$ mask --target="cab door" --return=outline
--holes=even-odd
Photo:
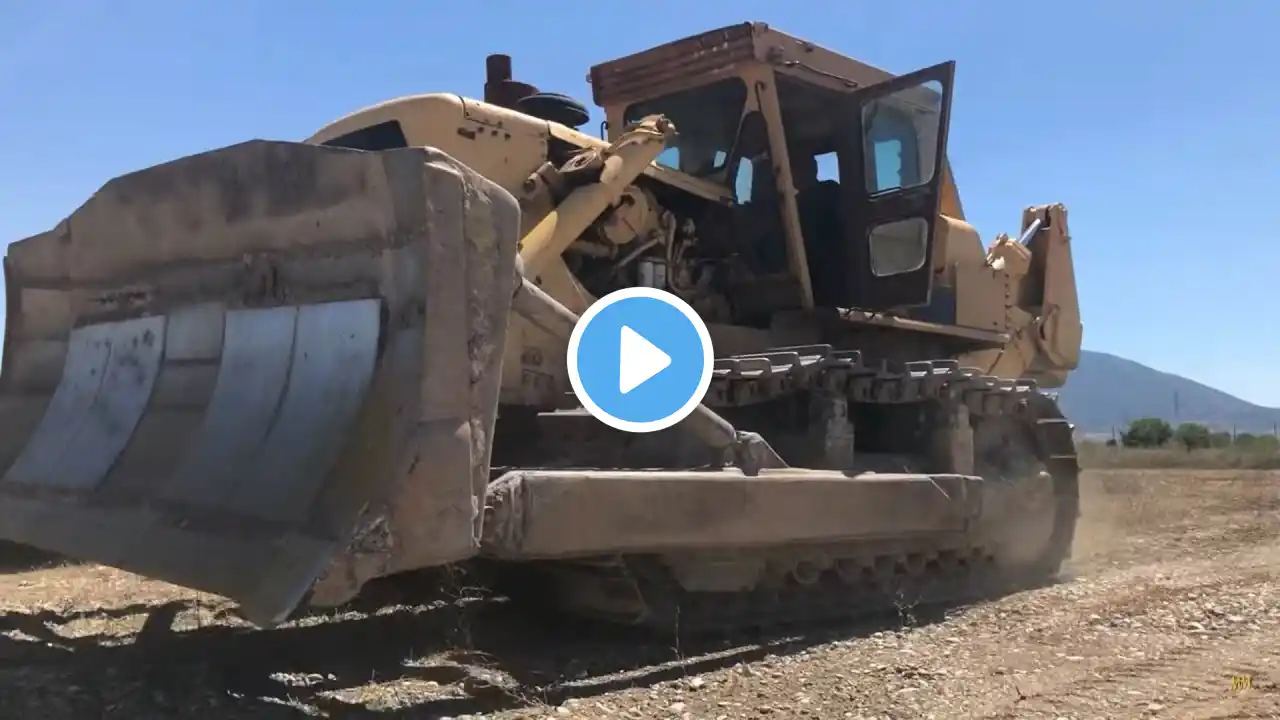
[[[954,62],[947,62],[849,92],[842,109],[842,129],[838,151],[846,248],[852,282],[847,289],[847,300],[853,307],[874,312],[929,304],[932,286],[934,237],[938,217],[946,157]]]

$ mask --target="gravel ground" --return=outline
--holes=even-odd
[[[1068,577],[1054,585],[934,616],[904,615],[876,626],[832,628],[790,637],[752,637],[697,647],[600,629],[546,625],[491,600],[404,606],[310,617],[267,633],[245,628],[216,599],[105,568],[64,566],[0,575],[0,718],[248,718],[252,717],[741,718],[1280,718],[1280,472],[1110,471],[1085,474],[1083,524]]]

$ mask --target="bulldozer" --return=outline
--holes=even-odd
[[[645,626],[752,627],[836,617],[912,597],[948,601],[987,588],[1052,578],[1069,558],[1079,507],[1073,430],[1050,393],[1077,365],[1082,333],[1065,207],[1054,204],[1023,209],[1019,233],[986,245],[966,218],[947,154],[954,62],[896,76],[755,21],[712,30],[591,67],[588,81],[604,119],[597,132],[583,103],[514,79],[510,56],[488,55],[483,100],[440,92],[392,99],[331,122],[303,142],[256,140],[188,156],[113,179],[50,231],[10,244],[3,262],[7,315],[0,386],[0,538],[228,597],[250,622],[269,628],[303,609],[348,603],[371,581],[430,568],[478,565],[513,598],[604,621]],[[622,433],[587,413],[567,377],[566,343],[582,313],[610,292],[643,285],[681,298],[705,321],[716,352],[711,382],[699,406],[677,425],[652,433]]]

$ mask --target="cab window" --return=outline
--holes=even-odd
[[[866,127],[867,191],[877,193],[920,184],[917,139],[917,133],[909,119],[892,108],[883,107],[870,118],[871,122]]]
[[[649,115],[662,114],[673,122],[678,135],[657,159],[659,164],[702,178],[727,181],[723,173],[733,146],[747,98],[747,86],[738,78],[729,78],[709,85],[690,89],[637,103],[628,107],[624,114],[624,123],[631,124]]]
[[[908,189],[926,184],[933,180],[938,160],[936,156],[943,89],[937,81],[929,81],[917,86],[904,89],[870,101],[863,106],[864,152],[868,193],[875,194],[898,189]]]

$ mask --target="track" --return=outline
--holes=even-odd
[[[948,360],[908,363],[896,369],[866,365],[859,351],[838,352],[825,345],[786,348],[718,360],[705,404],[724,413],[806,394],[823,393],[845,400],[850,417],[867,408],[910,405],[922,408],[962,402],[978,435],[985,428],[1002,437],[1025,433],[1025,447],[999,446],[994,457],[977,457],[979,473],[990,482],[1016,486],[1041,467],[1052,477],[1053,506],[1042,521],[1052,525],[1031,558],[1018,558],[987,544],[979,532],[796,549],[767,555],[766,567],[753,590],[738,592],[687,592],[673,574],[667,558],[650,556],[601,558],[586,562],[541,564],[533,573],[518,568],[508,587],[522,601],[619,622],[691,634],[759,629],[874,614],[899,607],[962,602],[1005,593],[1052,578],[1069,554],[1079,509],[1078,464],[1069,424],[1052,398],[1038,391],[1034,383],[999,380]],[[1034,468],[1011,456],[1024,452],[1034,455]],[[770,430],[734,422],[743,430],[756,430],[770,440]]]

